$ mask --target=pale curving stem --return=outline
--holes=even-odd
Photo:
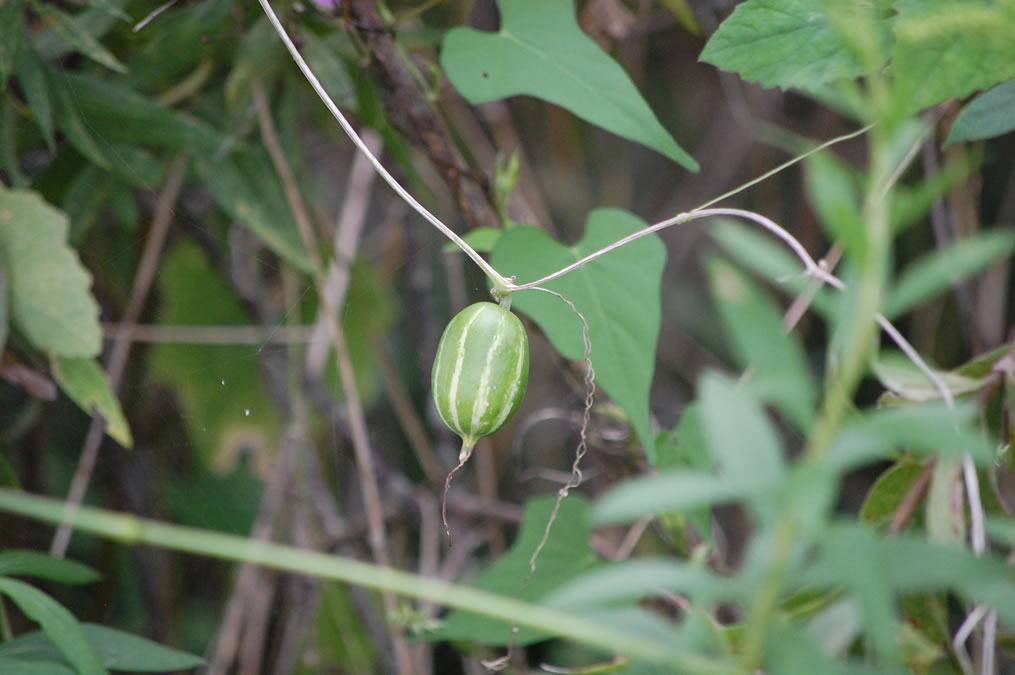
[[[496,290],[508,289],[509,282],[458,235],[414,198],[392,175],[377,158],[355,130],[327,92],[298,50],[287,33],[267,0],[258,0],[270,23],[286,47],[297,66],[335,119],[349,138],[382,178],[403,200],[432,225],[452,241],[475,262],[494,283]]]

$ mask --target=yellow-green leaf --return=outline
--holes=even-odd
[[[133,443],[130,429],[104,370],[93,358],[62,358],[58,357],[53,359],[51,364],[54,375],[63,392],[89,415],[101,414],[106,422],[106,433],[125,448],[131,448]]]
[[[70,357],[94,357],[101,348],[101,332],[98,320],[99,307],[90,293],[91,276],[81,264],[76,252],[67,245],[69,225],[66,215],[47,203],[34,191],[8,190],[0,186],[0,249],[8,264],[12,319],[15,326],[38,348],[57,356]]]

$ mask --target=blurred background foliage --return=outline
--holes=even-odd
[[[8,187],[31,189],[68,214],[71,242],[91,276],[105,332],[105,357],[126,329],[134,333],[119,392],[134,448],[102,441],[86,502],[176,522],[366,556],[365,523],[340,386],[328,347],[313,331],[319,312],[308,259],[259,126],[266,107],[326,253],[337,239],[342,318],[375,453],[395,566],[462,580],[472,580],[492,560],[519,567],[503,555],[521,520],[520,503],[553,491],[570,465],[584,393],[580,365],[567,362],[534,330],[529,394],[508,429],[483,443],[449,498],[457,546],[449,551],[436,524],[435,494],[459,447],[433,412],[428,392],[431,361],[442,329],[451,314],[487,293],[481,275],[369,173],[285,53],[256,3],[233,0],[181,0],[152,15],[152,2],[5,0],[0,8],[0,177]],[[807,95],[748,84],[697,60],[707,39],[734,4],[720,0],[582,0],[577,9],[581,28],[620,63],[663,124],[701,166],[692,174],[653,150],[605,132],[562,109],[525,97],[470,107],[440,74],[437,51],[445,31],[463,23],[490,30],[498,24],[493,1],[387,2],[378,15],[371,2],[277,2],[276,6],[308,62],[357,127],[372,129],[384,161],[436,212],[460,231],[498,225],[493,188],[497,163],[517,156],[521,173],[504,211],[516,223],[536,225],[568,245],[579,240],[593,208],[618,206],[651,223],[693,207],[785,161],[798,137],[826,139],[851,129],[848,120]],[[351,588],[147,549],[128,549],[79,535],[67,553],[100,569],[104,582],[72,591],[46,587],[79,618],[124,628],[207,657],[210,672],[381,672],[391,669],[382,609],[370,594]],[[737,360],[710,299],[704,257],[719,248],[704,226],[691,225],[666,231],[661,323],[651,395],[651,430],[667,433],[681,417],[704,368],[732,369]],[[7,336],[0,386],[0,477],[33,492],[66,495],[91,420],[53,386],[50,365],[22,334]],[[946,186],[937,204],[956,231],[912,226],[899,237],[895,254],[899,268],[952,238],[973,234],[984,223],[1015,223],[1015,136],[1009,133],[986,142],[940,147],[941,138],[928,140],[915,170]],[[1013,319],[1010,269],[1002,263],[901,318],[899,328],[935,364],[950,369],[1002,343]],[[783,222],[817,258],[829,245],[805,194],[809,168],[795,166],[730,201]],[[588,495],[645,467],[645,457],[623,415],[603,400],[596,408],[586,469]],[[0,546],[48,549],[50,529],[4,517]],[[746,532],[743,512],[721,509],[723,564],[735,565]],[[475,647],[447,642],[419,650],[443,674],[476,667],[457,658]],[[641,553],[663,553],[687,547],[681,522],[640,539]],[[882,465],[846,477],[839,508],[855,512]],[[160,199],[171,199],[167,240],[154,259],[142,258]],[[814,364],[821,364],[826,337],[823,323],[805,316],[797,331]],[[144,269],[155,281],[132,329],[121,324]],[[547,643],[532,656],[560,663],[581,658],[581,649]],[[624,543],[609,529],[591,538],[596,554],[613,554]],[[432,608],[405,606],[400,621],[419,628],[432,619]],[[919,470],[904,463],[880,479],[911,484]],[[864,144],[858,139],[839,148],[845,162],[862,163]],[[861,402],[872,402],[883,389],[873,378],[861,389]],[[881,520],[892,509],[868,502],[862,517]],[[378,17],[392,27],[390,44],[376,42]],[[948,102],[937,109],[946,127],[959,105]]]

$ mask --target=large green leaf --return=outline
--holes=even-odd
[[[776,403],[798,427],[807,429],[813,417],[817,393],[802,350],[792,337],[786,335],[778,312],[768,298],[746,277],[721,259],[714,258],[709,263],[708,268],[712,292],[740,367],[754,369],[748,387],[762,399]]]
[[[13,322],[35,346],[57,356],[80,357],[94,357],[101,347],[101,331],[98,321],[99,309],[90,292],[91,276],[81,264],[75,251],[67,245],[68,223],[66,216],[48,204],[35,192],[3,189],[0,185],[0,249],[7,260],[10,282],[11,311]]]
[[[770,87],[814,89],[821,85],[841,79],[854,78],[864,74],[865,69],[849,42],[845,27],[855,20],[871,28],[882,45],[888,44],[890,34],[887,22],[874,11],[873,3],[855,3],[857,15],[832,18],[825,5],[808,0],[749,0],[738,6],[711,37],[699,58],[722,69],[739,73],[744,79]]]
[[[556,497],[542,498],[528,502],[519,534],[508,552],[479,576],[474,587],[534,602],[596,564],[596,558],[588,546],[590,531],[590,508],[581,496],[571,496],[563,500],[551,534],[538,558],[536,571],[526,584],[529,573],[529,560],[542,537]],[[468,640],[491,645],[506,645],[511,639],[512,632],[509,624],[461,611],[454,611],[438,627],[423,633],[426,640]],[[547,638],[549,635],[522,628],[515,638],[515,645],[524,645]]]
[[[961,142],[991,138],[1005,134],[1015,129],[1015,79],[1004,83],[978,96],[965,106],[950,129],[945,145]]]
[[[114,671],[141,672],[161,672],[187,670],[203,665],[203,659],[179,650],[166,647],[142,637],[96,624],[85,623],[81,625],[83,633],[105,667]],[[41,632],[31,632],[0,645],[0,659],[7,657],[35,661],[60,661],[60,654],[51,639]]]
[[[662,125],[621,67],[582,32],[575,19],[573,0],[499,0],[501,27],[497,33],[482,32],[469,28],[456,28],[446,33],[441,52],[441,62],[451,83],[472,103],[476,104],[518,95],[529,95],[562,106],[576,115],[613,133],[656,150],[692,171],[698,171],[698,163],[679,146]]]
[[[1010,39],[1015,32],[1015,5],[987,0],[901,0],[894,5],[898,15],[895,25],[896,43],[892,66],[899,105],[906,111],[917,111],[951,98],[961,98],[1015,77],[1015,40]]]
[[[586,318],[591,339],[591,359],[595,369],[597,384],[624,410],[641,441],[650,460],[655,462],[655,444],[650,422],[649,393],[654,371],[656,347],[661,317],[660,286],[666,255],[665,247],[656,236],[650,235],[614,251],[545,286],[567,297]],[[614,209],[597,209],[589,215],[584,236],[576,245],[568,247],[552,239],[543,231],[533,227],[516,227],[505,232],[498,240],[492,256],[493,265],[504,274],[516,275],[521,282],[538,278],[555,271],[646,226],[639,218],[627,212]],[[543,330],[558,351],[568,359],[581,360],[584,352],[582,323],[563,302],[547,293],[528,291],[514,295],[513,306],[531,317]]]
[[[125,448],[132,448],[132,436],[118,399],[112,389],[108,377],[98,362],[90,358],[63,358],[57,357],[52,360],[52,369],[54,377],[67,396],[89,415],[101,414],[106,423],[106,433]]]
[[[9,576],[13,575],[28,576],[68,584],[86,584],[98,581],[101,577],[98,572],[85,564],[70,560],[55,557],[32,550],[11,549],[0,552],[0,576]]]
[[[981,271],[995,261],[1010,255],[1015,248],[1015,230],[999,229],[961,240],[943,249],[937,250],[916,262],[902,272],[886,300],[884,314],[890,319],[897,317],[949,288],[953,284]]]
[[[296,268],[309,273],[314,271],[270,159],[265,151],[259,148],[249,148],[232,154],[220,160],[199,157],[195,165],[204,183],[220,208],[244,224],[268,246]]]
[[[5,595],[29,618],[39,623],[40,627],[71,666],[81,675],[106,675],[108,672],[84,634],[80,625],[70,612],[46,594],[19,580],[3,577],[0,581],[0,594]]]

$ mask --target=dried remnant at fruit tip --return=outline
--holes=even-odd
[[[445,503],[441,506],[446,530],[450,536],[445,511],[446,497],[452,475],[466,462],[480,438],[493,434],[508,422],[520,406],[527,385],[529,352],[526,332],[519,318],[499,305],[481,301],[464,309],[450,321],[440,341],[434,363],[432,378],[432,389],[435,406],[441,418],[448,427],[463,439],[458,465],[448,475],[445,484]]]

